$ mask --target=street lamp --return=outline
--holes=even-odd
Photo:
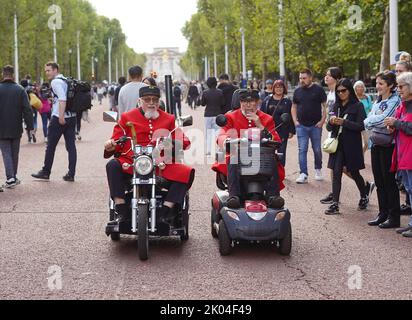
[[[71,62],[72,58],[71,59],[72,55],[73,52],[71,48],[69,48],[69,75],[72,76],[72,66]]]

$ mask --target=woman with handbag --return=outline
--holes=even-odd
[[[376,85],[379,97],[367,119],[364,121],[366,129],[371,130],[370,139],[372,143],[371,155],[372,159],[372,168],[377,190],[379,206],[379,212],[377,218],[367,223],[371,226],[378,226],[383,229],[400,228],[400,196],[394,172],[391,172],[392,156],[395,148],[394,137],[393,133],[388,130],[384,122],[386,118],[393,117],[401,103],[401,99],[396,91],[397,83],[395,74],[389,71],[385,71],[378,74],[376,78],[377,83]]]
[[[276,126],[282,125],[276,130],[279,135],[282,141],[282,145],[278,152],[283,155],[280,160],[282,165],[285,167],[286,161],[286,155],[288,140],[293,138],[296,133],[296,129],[292,120],[289,124],[282,124],[281,116],[286,113],[292,117],[291,112],[292,102],[287,96],[287,88],[285,84],[282,80],[277,80],[274,84],[272,89],[273,93],[267,97],[263,102],[261,107],[261,111],[273,117]]]
[[[333,203],[325,212],[326,215],[333,215],[340,214],[339,207],[342,180],[342,176],[345,168],[355,182],[359,190],[361,199],[359,203],[359,210],[365,210],[369,202],[367,188],[365,181],[359,171],[365,168],[362,144],[362,131],[364,131],[364,122],[366,115],[363,107],[356,96],[352,83],[349,79],[340,79],[337,85],[336,94],[336,102],[333,108],[332,115],[326,129],[332,133],[331,137],[337,139],[338,144],[335,152],[330,154],[328,166],[333,172],[333,182],[332,186],[333,194]]]

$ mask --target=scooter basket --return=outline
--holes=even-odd
[[[255,147],[251,146],[248,150],[248,154],[240,152],[240,160],[241,176],[253,176],[258,175],[270,177],[273,176],[275,169],[275,151],[273,148],[261,147],[259,145]]]

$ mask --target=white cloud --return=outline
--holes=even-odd
[[[149,53],[156,47],[179,47],[182,52],[186,50],[188,44],[181,31],[186,21],[190,20],[192,14],[196,13],[197,9],[197,0],[97,0],[89,0],[96,9],[98,14],[112,18],[118,19],[127,38],[127,44],[137,52],[140,53],[144,52]]]

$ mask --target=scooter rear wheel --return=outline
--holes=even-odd
[[[147,205],[139,205],[138,208],[138,251],[139,257],[141,261],[144,261],[148,260],[149,254],[149,245],[148,222],[148,218],[149,206]]]
[[[215,224],[214,216],[215,216],[213,211],[212,209],[211,218],[211,233],[212,237],[216,239],[217,237],[218,239],[218,233],[216,229],[214,224]]]
[[[218,234],[219,240],[219,250],[221,255],[223,256],[227,256],[231,254],[233,250],[232,244],[232,240],[230,237],[223,219],[222,219],[219,224],[219,230]]]

